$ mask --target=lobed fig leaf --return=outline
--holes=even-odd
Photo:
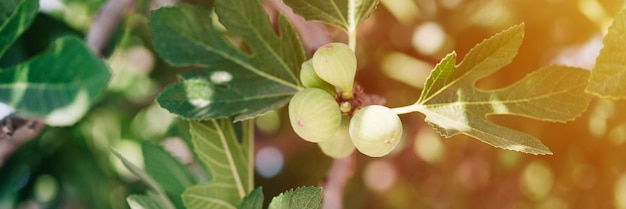
[[[478,139],[483,142],[499,148],[518,151],[533,154],[551,154],[550,150],[536,138],[527,134],[500,126],[489,121],[486,117],[493,114],[502,114],[517,115],[546,121],[563,122],[574,119],[582,113],[590,102],[591,96],[584,92],[586,82],[589,76],[589,72],[583,69],[561,66],[548,66],[530,74],[520,81],[505,88],[492,90],[480,90],[475,85],[476,81],[493,73],[512,62],[521,44],[524,33],[524,25],[520,24],[503,31],[485,40],[471,49],[460,63],[456,65],[456,53],[451,53],[439,62],[428,78],[419,100],[413,105],[415,110],[427,115],[425,120],[438,132],[447,138],[457,134],[464,134]]]
[[[341,123],[340,127],[336,131],[328,140],[318,143],[318,145],[322,151],[326,155],[337,159],[346,157],[355,151],[355,147],[351,140],[349,132],[350,116],[344,116]]]
[[[232,117],[237,121],[253,118],[271,110],[284,106],[301,87],[297,74],[298,69],[305,60],[304,51],[297,35],[287,20],[281,15],[278,20],[276,33],[271,26],[267,16],[258,0],[233,1],[229,0],[217,0],[214,6],[222,25],[235,35],[239,35],[249,50],[243,52],[232,45],[214,25],[212,12],[199,7],[185,4],[172,7],[164,7],[154,11],[150,18],[150,27],[155,49],[166,62],[175,66],[200,67],[202,70],[190,71],[183,74],[183,80],[166,88],[156,101],[165,109],[186,119],[205,120]]]
[[[356,57],[353,51],[346,44],[340,43],[329,43],[319,48],[314,54],[312,60],[314,69],[321,79],[339,88],[342,92],[342,98],[347,99],[352,98],[352,92],[354,81],[357,65]]]
[[[323,90],[315,88],[307,88],[295,94],[295,95],[291,100],[289,106],[289,116],[292,128],[298,135],[305,140],[312,142],[320,142],[326,140],[335,133],[335,131],[339,128],[341,121],[341,113],[339,110],[339,106],[333,96],[332,96]]]
[[[400,140],[403,130],[401,121],[394,111],[384,106],[378,105],[369,105],[355,111],[349,127],[349,134],[355,147],[363,154],[373,157],[380,157],[388,154],[396,147]]]

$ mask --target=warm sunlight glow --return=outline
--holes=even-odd
[[[578,7],[581,12],[591,21],[595,23],[602,31],[606,31],[606,30],[613,19],[609,16],[603,8],[603,6],[596,0],[578,0]]]
[[[427,78],[434,66],[429,63],[415,58],[403,53],[397,52],[391,52],[382,58],[381,65],[382,70],[385,75],[391,78],[417,88],[423,88],[425,82]]]
[[[427,22],[415,28],[412,40],[413,46],[419,53],[432,56],[438,54],[445,44],[447,35],[443,29],[438,23],[432,22]]]
[[[609,141],[615,145],[620,145],[624,144],[625,141],[626,143],[626,122],[623,122],[618,125],[610,129],[610,130],[607,137],[608,137]]]
[[[383,160],[375,160],[367,164],[364,171],[363,176],[364,182],[366,187],[374,191],[382,192],[388,189],[396,182],[397,178],[397,173],[396,169],[393,164]]]
[[[541,199],[547,196],[550,192],[554,183],[554,175],[549,167],[545,163],[537,161],[532,161],[525,167],[519,181],[520,187],[522,191],[527,197],[532,199],[537,200]]]
[[[457,166],[454,173],[457,181],[466,189],[472,191],[484,187],[489,181],[491,177],[490,169],[491,165],[486,161],[482,159],[466,159]]]
[[[574,185],[581,189],[590,189],[595,185],[597,178],[597,169],[591,165],[587,164],[581,164],[583,163],[575,165],[571,173],[571,177],[574,182]]]
[[[598,138],[603,137],[606,133],[608,128],[607,125],[608,121],[615,113],[615,105],[613,101],[608,100],[604,99],[600,99],[592,108],[588,123],[589,131],[593,136]]]
[[[614,198],[615,208],[620,209],[626,209],[626,172],[624,175],[623,173],[615,183],[614,188]]]
[[[401,22],[405,24],[408,24],[417,19],[420,15],[420,11],[413,0],[381,0],[382,5],[388,9],[392,14],[396,18]]]
[[[435,164],[439,162],[445,153],[445,148],[442,142],[441,143],[441,138],[434,130],[429,127],[424,127],[419,130],[415,138],[415,142],[414,147],[416,154],[423,160],[431,164]]]

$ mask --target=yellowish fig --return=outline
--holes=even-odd
[[[350,116],[344,116],[340,126],[337,130],[328,140],[318,143],[318,145],[324,154],[333,158],[337,159],[346,157],[355,151],[355,147],[352,142],[349,134],[349,130]]]
[[[380,157],[388,154],[396,147],[400,140],[403,130],[401,121],[395,112],[385,106],[377,105],[370,105],[357,110],[356,110],[350,123],[349,132],[350,136],[355,147],[363,154],[373,157]]]
[[[328,139],[339,128],[341,121],[341,113],[338,105],[333,96],[332,96],[323,90],[315,88],[307,88],[295,94],[291,100],[289,106],[289,116],[291,125],[296,134],[307,141],[314,142],[320,142]]]
[[[343,99],[349,99],[353,96],[352,92],[357,65],[356,57],[353,51],[346,44],[340,43],[329,43],[319,48],[313,55],[312,62],[314,70],[321,79],[335,86],[341,90]]]

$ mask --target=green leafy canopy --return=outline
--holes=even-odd
[[[278,108],[286,104],[294,93],[301,89],[297,75],[300,64],[305,60],[304,51],[297,35],[292,27],[282,15],[278,19],[278,35],[274,32],[264,11],[257,0],[234,1],[218,0],[215,4],[215,9],[222,24],[231,32],[240,36],[250,50],[251,54],[246,54],[233,47],[227,40],[212,24],[210,12],[198,7],[187,5],[158,9],[152,16],[150,22],[156,50],[170,64],[178,66],[199,66],[200,70],[182,74],[183,81],[174,84],[165,89],[157,99],[158,103],[167,110],[188,119],[214,119],[235,116],[235,121],[251,118],[270,110]]]
[[[523,116],[536,119],[559,122],[565,122],[573,119],[586,110],[591,98],[584,90],[589,74],[586,70],[571,67],[559,66],[551,66],[545,67],[528,75],[521,80],[505,88],[494,90],[482,90],[475,87],[476,81],[493,73],[510,63],[516,54],[521,44],[524,33],[524,25],[520,24],[503,31],[475,46],[457,66],[454,52],[445,57],[435,68],[427,80],[418,102],[408,108],[421,112],[426,115],[426,121],[434,127],[443,136],[450,137],[459,133],[471,136],[495,147],[535,154],[551,154],[548,148],[533,136],[497,125],[489,121],[486,116],[494,114],[506,114]]]
[[[48,125],[72,125],[82,117],[105,89],[110,78],[110,74],[105,64],[88,49],[84,42],[76,38],[63,38],[56,41],[45,51],[25,62],[12,67],[0,70],[0,101],[14,108],[20,115],[45,120]],[[38,10],[38,0],[6,0],[0,2],[0,57],[31,24]]]

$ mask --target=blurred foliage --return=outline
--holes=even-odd
[[[497,149],[462,135],[443,140],[423,122],[424,116],[413,114],[401,116],[406,132],[403,142],[391,155],[384,158],[357,157],[357,170],[347,186],[344,201],[347,208],[626,208],[626,170],[624,146],[626,135],[626,102],[595,98],[584,116],[566,124],[556,124],[509,116],[490,116],[490,120],[510,128],[528,133],[540,139],[555,154],[551,156],[537,156]],[[159,6],[157,1],[137,1],[134,11],[129,11],[116,31],[106,60],[112,71],[112,81],[106,94],[81,122],[66,128],[47,128],[36,138],[21,146],[0,168],[0,208],[129,208],[125,198],[130,194],[143,194],[147,187],[121,165],[108,149],[112,146],[136,165],[143,167],[141,143],[165,144],[182,139],[183,144],[190,145],[187,125],[156,105],[154,99],[164,86],[175,81],[177,75],[189,68],[172,68],[155,56],[147,21],[150,9]],[[359,29],[357,82],[364,84],[366,92],[384,96],[391,107],[411,104],[421,87],[406,83],[422,83],[434,65],[448,52],[455,50],[461,55],[466,54],[476,43],[509,26],[525,22],[525,36],[520,50],[510,66],[478,82],[479,87],[489,89],[504,87],[540,67],[551,63],[568,64],[590,69],[599,48],[594,52],[594,40],[601,38],[611,20],[625,6],[622,0],[506,0],[382,0],[380,5]],[[256,186],[263,186],[265,201],[288,189],[306,185],[318,185],[332,162],[315,145],[299,139],[290,129],[285,108],[267,117],[278,118],[279,129],[268,131],[257,130],[256,150],[271,146],[280,150],[285,162],[275,176],[255,176]],[[104,1],[60,1],[70,6],[65,9],[45,11],[39,14],[32,25],[5,54],[0,63],[3,67],[19,63],[44,49],[55,39],[70,34],[83,36],[91,18]],[[420,40],[434,37],[427,46]],[[346,38],[337,34],[332,39],[342,41]],[[403,81],[409,76],[422,82]],[[192,169],[195,164],[182,160]]]

